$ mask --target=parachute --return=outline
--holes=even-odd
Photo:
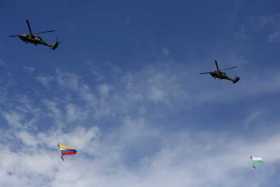
[[[263,159],[261,157],[251,156],[250,157],[252,165],[253,168],[256,169],[256,166],[260,165],[264,163]]]
[[[64,155],[74,155],[78,154],[78,152],[75,148],[67,146],[63,144],[58,144],[58,147],[61,153],[61,158],[64,162]]]

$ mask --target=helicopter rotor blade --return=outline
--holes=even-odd
[[[29,20],[27,18],[26,23],[28,27],[29,32],[32,36],[33,35],[32,31]]]
[[[210,74],[212,72],[201,72],[203,73],[199,73],[202,74]]]
[[[217,60],[214,60],[216,67],[217,71],[220,71]]]
[[[18,35],[9,35],[8,37],[14,38],[20,36]]]
[[[231,70],[237,68],[237,66],[233,66],[231,67],[221,69],[223,70]]]
[[[36,34],[42,34],[46,33],[55,32],[57,30],[46,30],[48,31],[44,31],[33,33]]]

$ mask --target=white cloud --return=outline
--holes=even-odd
[[[57,69],[56,76],[56,80],[59,85],[65,88],[67,88],[74,91],[78,91],[80,88],[80,83],[81,81],[79,76],[75,74],[72,73],[68,73],[62,72],[58,70]]]
[[[237,37],[240,39],[250,39],[254,38],[257,40],[264,39],[269,42],[272,43],[279,42],[279,37],[280,26],[279,21],[280,15],[278,14],[272,14],[270,15],[252,16],[248,16],[247,18],[242,20],[244,21],[240,26],[239,32],[237,32]],[[260,35],[254,35],[257,33],[262,33],[261,38]]]
[[[38,142],[32,135],[27,132],[22,131],[17,134],[17,138],[21,140],[25,145],[30,146],[35,146],[39,143]]]
[[[45,76],[47,75],[43,76],[42,75],[37,77],[36,76],[36,80],[44,86],[47,87],[49,87],[51,82],[55,79],[54,78],[53,76]]]
[[[268,42],[272,43],[276,43],[280,42],[280,31],[276,31],[274,32],[270,34],[269,34],[268,38]]]
[[[20,113],[14,112],[7,112],[3,114],[4,118],[7,120],[8,124],[9,125],[15,128],[19,128],[23,126],[24,126],[23,123],[23,117]]]
[[[276,146],[280,140],[280,136],[277,134],[269,138],[263,138],[260,140],[249,141],[244,138],[220,136],[216,134],[208,133],[198,136],[191,133],[179,132],[167,134],[159,130],[150,129],[147,122],[130,119],[127,119],[119,131],[114,132],[109,136],[102,134],[103,139],[95,140],[97,130],[75,129],[71,132],[64,134],[56,133],[60,138],[66,140],[68,137],[68,142],[76,146],[82,150],[81,154],[72,157],[67,157],[64,163],[59,158],[59,154],[54,145],[53,149],[42,146],[41,141],[49,144],[54,137],[51,133],[47,134],[43,133],[37,136],[32,134],[21,136],[20,139],[25,139],[25,145],[18,151],[12,151],[7,146],[2,144],[0,154],[1,159],[0,163],[1,171],[0,185],[15,186],[19,184],[23,186],[35,186],[40,184],[42,186],[63,187],[71,184],[78,187],[97,186],[113,187],[114,186],[142,186],[147,187],[154,186],[167,187],[172,186],[176,187],[183,186],[197,187],[208,186],[215,186],[219,185],[233,187],[244,185],[256,186],[260,185],[265,178],[272,176],[273,173],[266,173],[266,170],[271,170],[275,162],[279,162],[279,146]],[[160,150],[152,153],[150,156],[144,156],[140,158],[141,164],[136,167],[126,166],[127,153],[132,157],[137,156],[132,153],[126,152],[122,149],[114,149],[117,147],[137,146],[136,149],[142,144],[145,138],[152,139],[160,141]],[[253,171],[249,163],[249,154],[254,154],[261,155],[264,159],[266,163],[255,171],[258,178],[249,177],[247,174]],[[93,157],[87,157],[86,151],[95,148],[94,152],[100,152]],[[14,180],[7,180],[7,178],[14,178]],[[29,147],[34,145],[34,149]],[[11,176],[7,175],[10,171]],[[100,144],[95,146],[92,144]]]
[[[187,74],[182,70],[172,69],[168,66],[159,68],[150,67],[133,74],[129,73],[124,75],[114,84],[110,82],[105,82],[95,85],[91,85],[83,80],[80,76],[70,73],[57,72],[49,82],[43,81],[44,85],[51,89],[53,85],[59,85],[56,91],[65,95],[51,95],[45,98],[41,98],[40,103],[33,103],[28,100],[22,100],[16,110],[1,111],[11,128],[6,131],[12,141],[0,142],[0,186],[23,186],[62,187],[66,186],[89,187],[93,186],[114,187],[118,186],[123,187],[129,186],[154,187],[182,187],[223,186],[227,187],[248,186],[260,186],[262,182],[269,179],[274,173],[265,171],[272,171],[273,165],[279,161],[277,144],[280,140],[280,135],[276,133],[270,137],[260,137],[249,140],[245,137],[237,137],[230,133],[212,132],[201,130],[191,131],[186,128],[180,132],[163,130],[158,121],[150,120],[145,111],[167,114],[163,112],[165,107],[169,107],[178,112],[178,106],[185,105],[198,106],[204,102],[230,102],[245,97],[256,96],[277,91],[278,87],[275,85],[278,79],[277,75],[267,76],[261,83],[259,78],[253,79],[251,85],[239,85],[243,91],[249,89],[246,93],[226,87],[222,90],[202,83],[198,85],[191,73]],[[61,161],[56,147],[56,143],[64,143],[75,147],[82,152],[74,157],[67,157],[65,162]],[[265,166],[256,170],[258,177],[253,178],[248,174],[251,170],[249,160],[249,154],[256,154],[265,158]],[[242,123],[249,123],[262,116],[252,114]],[[41,128],[36,129],[20,128],[18,127],[27,124]],[[226,95],[230,92],[235,95],[235,99]],[[45,119],[47,119],[46,125],[40,126]],[[156,106],[156,110],[149,110],[151,106]],[[197,124],[187,124],[193,127]],[[30,119],[29,115],[35,116]],[[273,81],[269,83],[268,79]]]

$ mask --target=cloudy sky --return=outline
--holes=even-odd
[[[280,158],[279,107],[280,81],[279,65],[280,29],[280,3],[276,0],[143,0],[139,1],[123,0],[118,1],[94,0],[51,0],[47,1],[29,0],[0,0],[0,133],[0,186],[7,187],[94,187],[238,187],[242,186],[259,187],[279,187]],[[44,35],[48,41],[53,41],[57,38],[62,44],[55,52],[43,46],[32,46],[6,36],[27,31],[24,19],[30,19],[34,31],[49,29],[57,29],[55,33]],[[214,69],[213,59],[219,60],[221,67],[237,65],[238,69],[228,72],[232,76],[241,76],[241,81],[234,85],[227,81],[215,80],[207,75],[203,76],[198,73]],[[77,147],[81,154],[72,157],[68,157],[62,162],[56,146],[58,142]],[[266,163],[254,171],[248,159],[251,154],[263,157]]]

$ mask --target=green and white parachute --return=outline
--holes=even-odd
[[[251,163],[253,168],[256,169],[257,166],[263,164],[264,163],[263,158],[255,156],[250,156]]]

